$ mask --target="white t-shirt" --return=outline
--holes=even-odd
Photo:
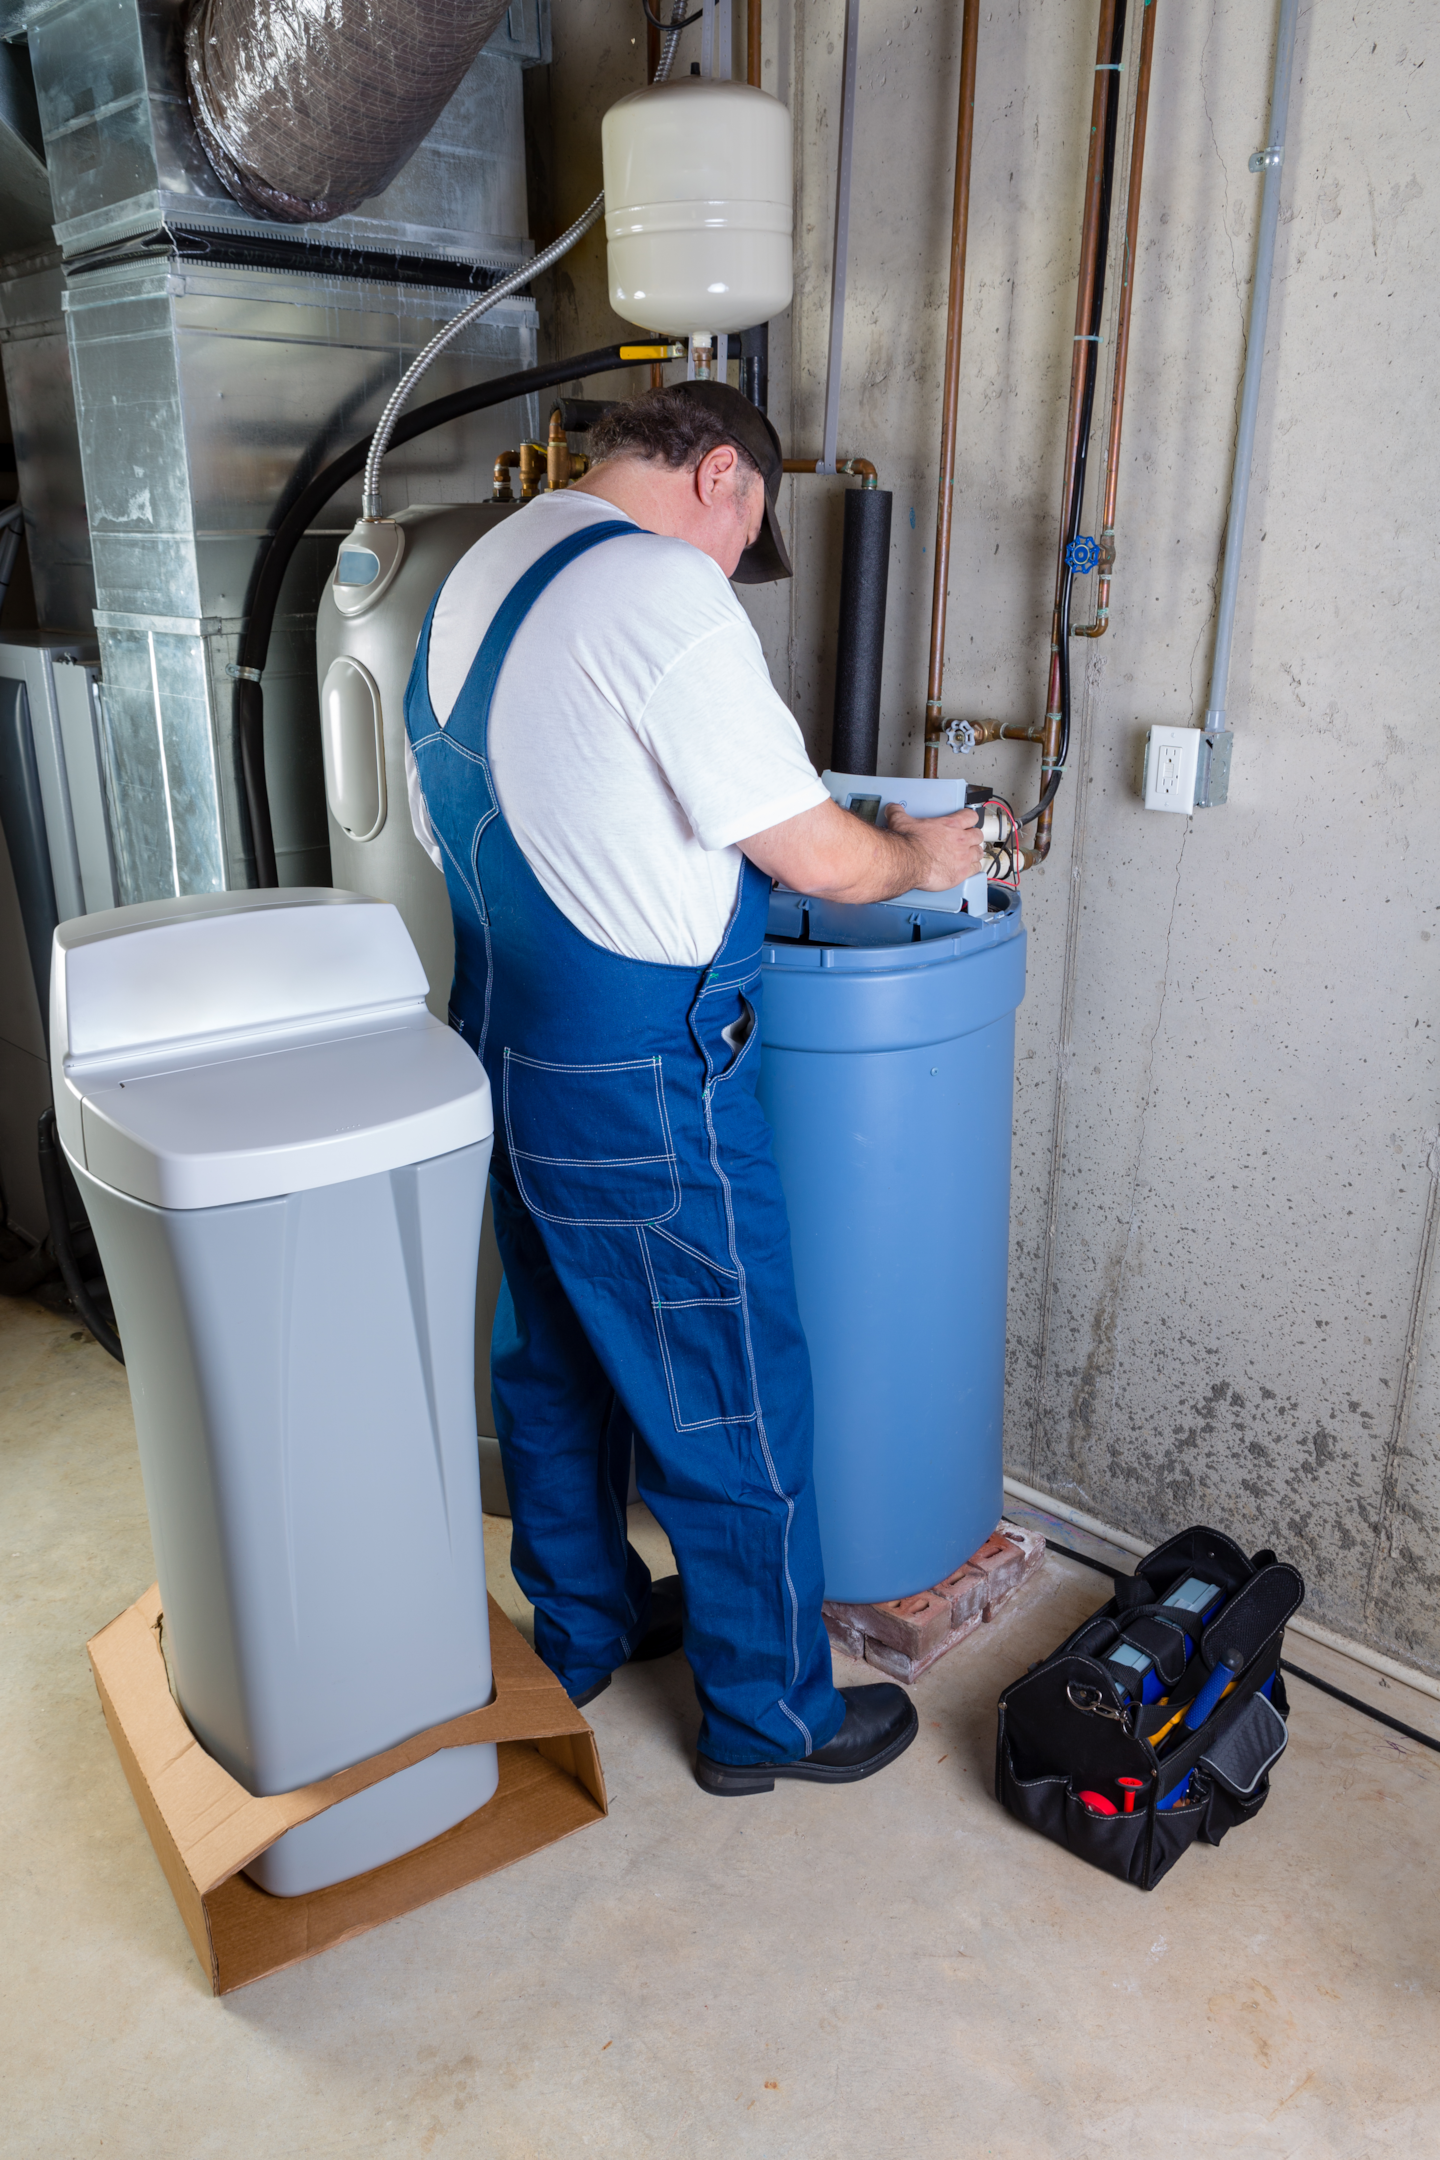
[[[567,567],[539,598],[514,640],[496,687],[489,720],[490,770],[512,834],[550,899],[581,932],[601,947],[640,960],[702,966],[713,957],[732,912],[742,860],[737,842],[827,800],[794,719],[772,687],[758,637],[717,563],[684,540],[645,534],[606,541]],[[445,725],[493,615],[515,581],[543,552],[576,531],[624,514],[596,496],[566,490],[540,496],[475,543],[444,583],[433,625],[427,683],[435,715]],[[411,812],[416,834],[438,865],[440,857],[406,740]]]

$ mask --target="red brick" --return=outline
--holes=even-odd
[[[1045,1560],[1045,1544],[1043,1535],[1004,1522],[982,1550],[988,1560],[977,1554],[971,1564],[986,1568],[988,1590],[984,1616],[987,1621],[993,1618],[994,1612]]]
[[[901,1682],[912,1683],[958,1643],[982,1624],[982,1614],[976,1611],[957,1627],[950,1628],[919,1657],[912,1658],[886,1644],[867,1637],[865,1653],[867,1662]]]
[[[984,1572],[967,1563],[935,1587],[935,1594],[949,1601],[952,1626],[959,1626],[969,1617],[981,1612],[988,1596],[987,1578]]]
[[[823,1608],[824,1621],[833,1646],[842,1654],[858,1662],[864,1662],[866,1641],[862,1626],[853,1615],[854,1609],[828,1605]]]
[[[925,1657],[934,1643],[949,1631],[952,1624],[949,1601],[932,1590],[926,1590],[906,1598],[879,1604],[867,1608],[862,1623],[868,1640],[879,1641],[913,1659]]]
[[[998,1532],[993,1534],[972,1558],[969,1564],[983,1573],[985,1580],[985,1608],[987,1614],[1021,1583],[1027,1571],[1025,1553]]]

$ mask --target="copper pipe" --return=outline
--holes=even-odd
[[[1030,723],[987,721],[976,721],[967,723],[975,747],[1000,740],[1040,743],[1043,739],[1043,728]]]
[[[862,457],[836,461],[836,474],[859,477],[864,488],[873,489],[878,486],[878,471],[874,464]],[[819,463],[819,459],[783,461],[783,471],[792,474],[815,474]]]
[[[942,393],[942,424],[928,684],[925,717],[924,773],[936,777],[941,736],[946,616],[958,414],[961,351],[977,60],[979,0],[964,0],[945,354]]]
[[[662,33],[646,15],[646,83],[653,82],[660,61],[662,48]]]
[[[521,482],[520,501],[530,501],[539,492],[541,479],[547,474],[547,452],[545,446],[529,441],[522,443],[517,450],[503,451],[494,460],[494,490],[491,501],[509,502],[514,500],[509,481],[509,471],[518,467]]]
[[[747,11],[747,83],[753,87],[761,87],[762,63],[762,0],[748,0]]]
[[[1068,520],[1079,461],[1083,396],[1100,234],[1105,122],[1112,81],[1110,60],[1116,0],[1100,0],[1089,159],[1087,171],[1065,456],[1050,663],[1041,765],[1042,793],[1058,759],[1062,719],[1060,704],[1060,607]],[[1032,862],[1043,862],[1050,848],[1053,805],[1047,804],[1037,817]]]
[[[556,405],[550,416],[546,449],[546,466],[548,486],[552,490],[562,489],[568,485],[572,475],[572,460],[561,409]]]
[[[1099,545],[1097,609],[1094,624],[1075,628],[1072,635],[1089,638],[1104,636],[1108,627],[1111,575],[1115,560],[1115,527],[1122,428],[1146,130],[1158,0],[1148,0],[1144,9],[1136,88],[1126,219],[1124,260],[1122,266],[1102,530]]]

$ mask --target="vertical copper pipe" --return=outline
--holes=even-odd
[[[942,395],[942,421],[929,666],[925,720],[924,772],[927,777],[936,777],[943,716],[942,702],[949,562],[953,501],[962,333],[977,60],[979,0],[964,0],[946,338]]]
[[[654,81],[655,73],[660,61],[662,46],[662,33],[646,16],[646,83]]]
[[[1074,636],[1092,638],[1104,635],[1108,627],[1111,577],[1115,559],[1115,529],[1120,455],[1147,118],[1158,0],[1145,0],[1136,87],[1125,235],[1118,315],[1102,531],[1099,544],[1098,591],[1095,623],[1074,629]]]
[[[1050,664],[1041,766],[1042,792],[1058,757],[1062,718],[1060,706],[1060,606],[1068,519],[1080,452],[1083,395],[1099,242],[1105,117],[1112,85],[1109,58],[1114,31],[1115,0],[1100,0],[1089,157],[1085,187],[1084,210],[1063,479]],[[1049,850],[1053,807],[1047,804],[1037,819],[1032,860],[1043,861]]]
[[[747,0],[747,83],[754,87],[761,87],[762,61],[762,0]]]

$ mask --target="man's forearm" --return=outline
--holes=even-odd
[[[868,825],[844,811],[863,836],[863,846],[840,864],[831,859],[818,868],[804,889],[816,896],[853,905],[890,900],[918,886],[926,871],[926,860],[918,846],[904,835]]]
[[[980,867],[980,847],[972,812],[926,822],[903,817],[903,830],[870,825],[831,801],[741,842],[742,849],[759,868],[797,891],[853,905],[892,899],[912,889],[941,890],[960,883]]]

